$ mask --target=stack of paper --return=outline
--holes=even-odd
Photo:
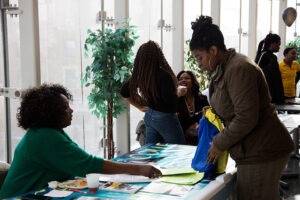
[[[183,196],[187,193],[192,189],[194,184],[198,182],[203,178],[204,174],[205,173],[200,173],[196,171],[192,168],[169,168],[167,169],[160,169],[162,173],[163,177],[156,181],[152,182],[143,189],[140,191],[144,192],[155,193],[166,194],[170,195]]]
[[[154,193],[165,194],[170,195],[183,196],[187,193],[193,188],[192,186],[178,185],[174,184],[164,183],[157,181],[153,181],[143,189],[140,191],[145,192]]]
[[[102,182],[116,182],[129,183],[146,182],[150,182],[154,180],[144,176],[135,175],[121,174],[100,174],[100,176],[99,180]]]
[[[106,182],[108,183],[103,183],[100,185],[100,189],[105,190],[119,192],[131,193],[135,193],[142,188],[143,188],[143,186],[131,184],[129,184],[118,182]]]
[[[168,169],[161,169],[163,176],[160,180],[160,181],[165,182],[178,184],[185,185],[192,185],[198,182],[203,178],[204,174],[205,173],[200,173],[191,168],[170,168]]]

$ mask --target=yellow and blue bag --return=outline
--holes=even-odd
[[[200,119],[199,123],[198,136],[198,143],[196,151],[193,159],[191,164],[192,168],[200,172],[204,172],[204,177],[207,178],[212,178],[219,174],[220,174],[224,173],[226,168],[228,157],[228,152],[226,151],[225,150],[219,158],[217,164],[207,163],[206,164],[207,157],[207,153],[210,147],[210,144],[213,140],[214,136],[216,136],[219,132],[223,130],[223,125],[219,117],[215,114],[213,112],[211,108],[210,108],[206,110],[205,117]]]

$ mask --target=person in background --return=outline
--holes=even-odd
[[[284,58],[283,60],[279,62],[279,67],[281,75],[284,91],[284,95],[286,99],[293,98],[297,97],[296,96],[296,73],[300,71],[300,67],[299,63],[295,61],[297,56],[296,49],[293,47],[288,47],[283,51]]]
[[[280,121],[274,107],[271,102],[268,86],[262,71],[250,58],[238,53],[233,49],[227,49],[224,42],[224,37],[218,26],[212,23],[212,18],[208,16],[201,16],[192,23],[193,34],[190,44],[190,48],[198,63],[203,69],[214,73],[209,86],[210,104],[215,112],[224,123],[224,129],[214,137],[208,152],[207,163],[216,163],[221,154],[224,150],[228,150],[231,157],[235,160],[237,168],[237,199],[242,200],[267,200],[265,199],[279,200],[279,183],[282,172],[287,162],[294,147],[293,142],[286,128]]]
[[[111,161],[89,154],[82,149],[75,143],[74,143],[63,129],[71,124],[73,111],[69,105],[69,101],[73,98],[67,89],[60,85],[56,84],[43,84],[42,86],[32,88],[27,90],[22,98],[21,105],[18,110],[17,117],[19,126],[28,131],[18,144],[16,148],[11,166],[0,191],[0,199],[19,195],[46,187],[50,181],[61,181],[69,179],[75,176],[85,177],[86,174],[91,173],[124,174],[141,175],[151,177],[156,177],[161,175],[161,171],[150,165],[126,164]]]
[[[206,96],[201,94],[199,90],[199,83],[195,75],[192,71],[183,71],[178,72],[177,77],[179,85],[187,87],[187,92],[185,95],[178,98],[178,117],[184,132],[187,144],[192,145],[198,145],[198,131],[199,121],[202,116],[202,108],[205,106],[209,106]]]
[[[128,102],[136,107],[145,113],[144,120],[146,127],[146,144],[151,143],[158,143],[185,144],[184,134],[178,118],[176,114],[177,110],[177,89],[178,83],[175,75],[168,63],[161,49],[157,43],[150,40],[140,46],[136,55],[134,62],[134,66],[131,78],[122,86],[120,93],[126,100]]]
[[[269,89],[271,96],[271,102],[275,104],[284,104],[284,93],[281,75],[279,69],[279,67],[277,57],[274,53],[278,52],[280,48],[281,42],[281,40],[279,35],[271,33],[267,35],[265,39],[260,42],[258,48],[256,56],[255,61],[261,68],[262,69],[268,84]]]

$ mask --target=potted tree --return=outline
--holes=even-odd
[[[83,76],[82,81],[85,87],[90,87],[91,91],[88,96],[89,108],[93,114],[99,118],[103,118],[104,124],[106,128],[108,160],[114,157],[113,123],[113,118],[115,118],[125,109],[125,105],[119,103],[120,98],[119,93],[120,88],[125,81],[129,78],[133,67],[133,61],[132,56],[134,55],[132,48],[134,45],[135,41],[138,37],[136,34],[135,26],[130,26],[128,22],[125,22],[122,27],[115,30],[108,28],[102,30],[98,29],[94,31],[90,30],[86,31],[88,35],[85,41],[85,56],[92,56],[92,63],[86,67],[84,76]]]

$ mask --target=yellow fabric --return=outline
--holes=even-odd
[[[221,121],[217,115],[215,115],[215,112],[214,114],[212,108],[208,108],[205,113],[205,117],[209,120],[209,122],[215,125],[219,131],[222,131],[223,129],[223,125]]]
[[[223,126],[222,122],[218,116],[213,112],[212,108],[208,108],[205,113],[205,117],[209,120],[209,122],[216,126],[219,131],[222,131],[224,127]],[[229,154],[228,151],[224,151],[220,157],[219,157],[217,165],[217,173],[223,173],[225,172],[228,159]]]
[[[300,71],[300,65],[295,61],[292,62],[292,66],[291,67],[289,66],[283,60],[279,62],[279,67],[281,75],[284,91],[284,96],[287,97],[295,97],[296,95],[296,85],[295,83],[296,73]]]

